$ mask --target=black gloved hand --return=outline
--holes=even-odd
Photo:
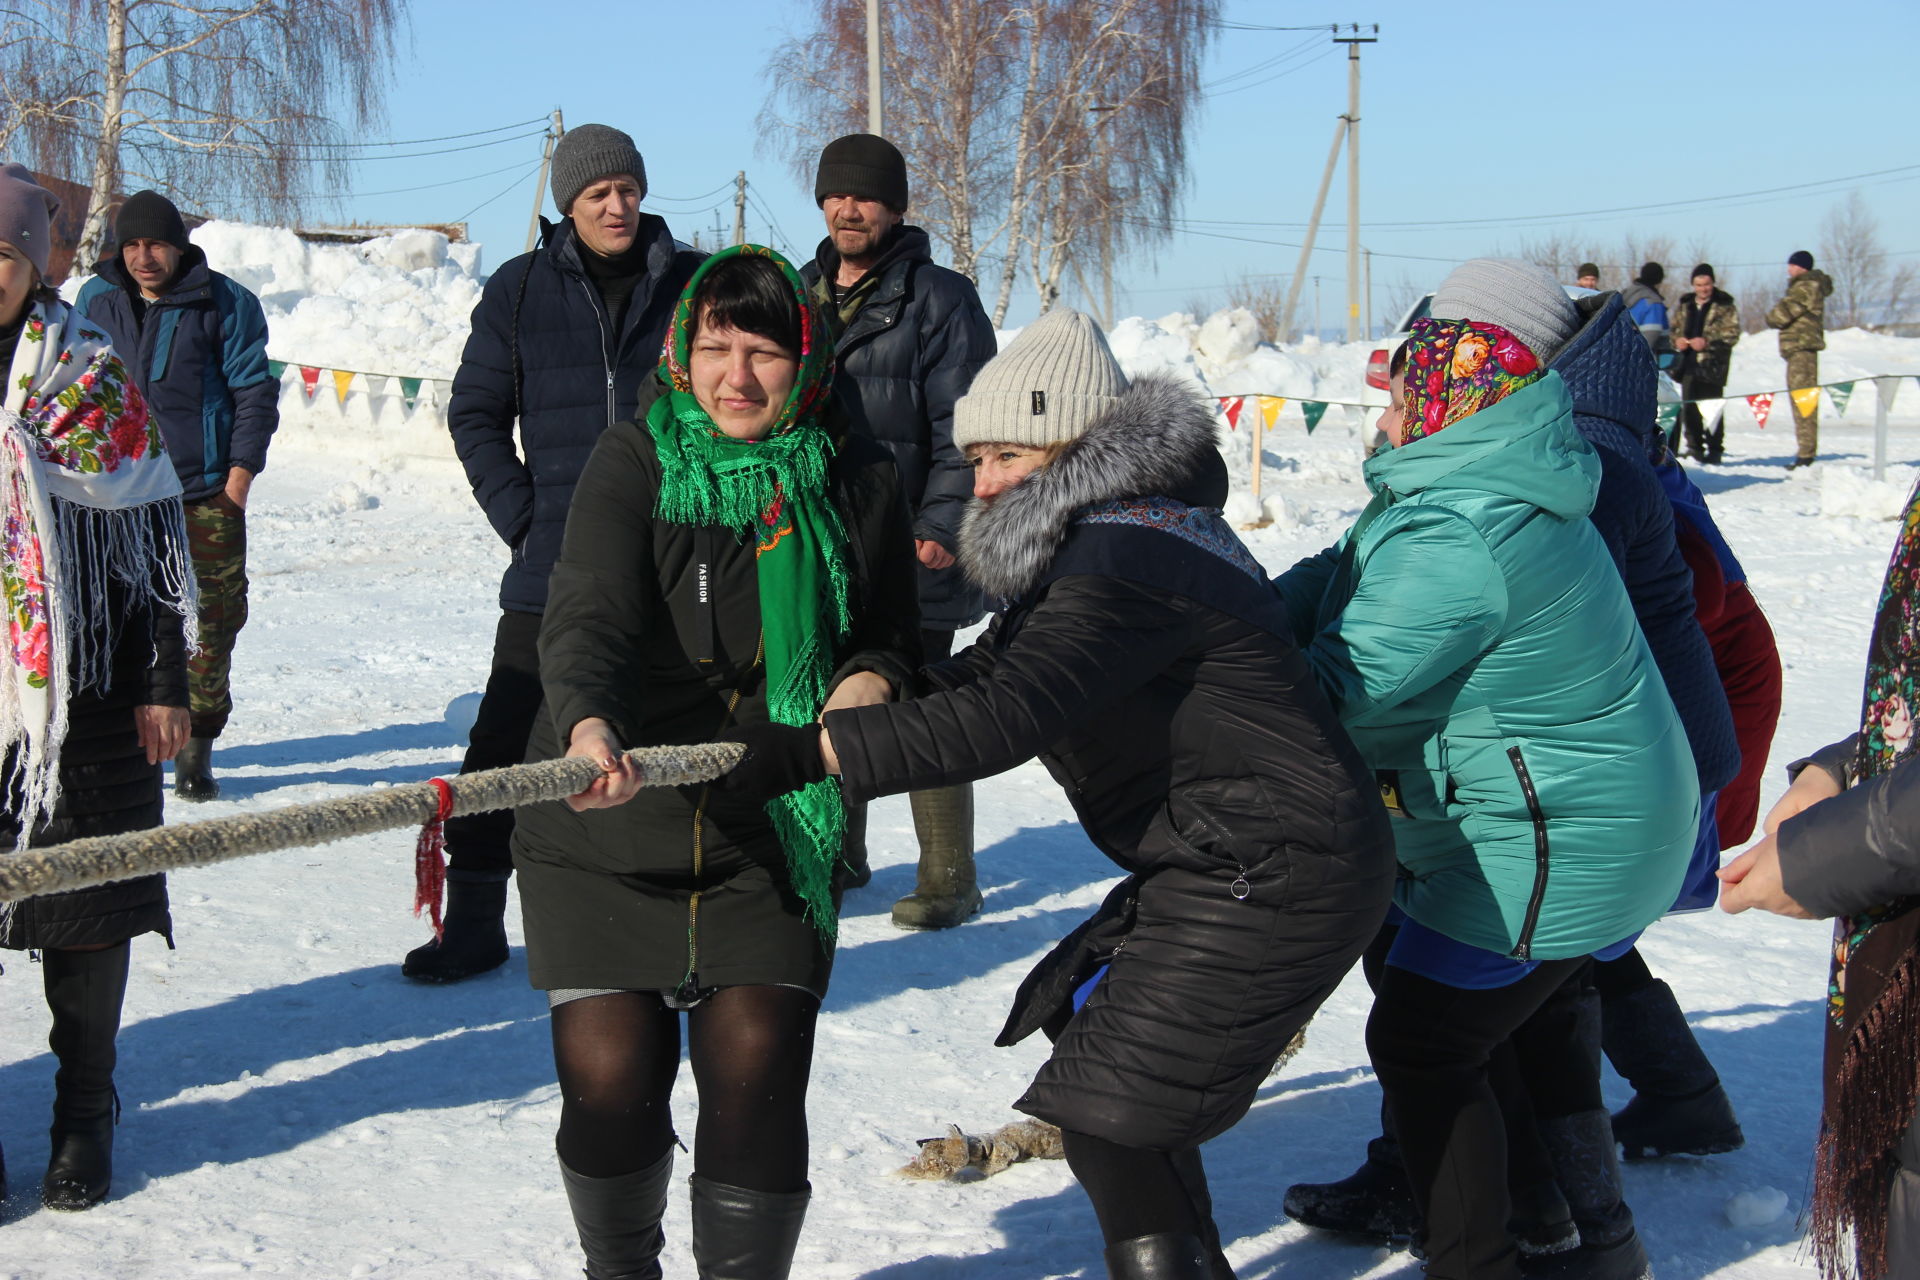
[[[817,724],[794,726],[771,722],[735,726],[722,741],[736,741],[746,746],[746,753],[730,772],[715,780],[713,785],[718,789],[765,802],[826,778],[827,772],[820,745],[821,727]]]

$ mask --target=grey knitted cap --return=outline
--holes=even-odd
[[[0,238],[20,251],[36,269],[43,283],[48,275],[51,246],[51,222],[60,205],[58,198],[39,184],[34,174],[19,163],[0,164]]]
[[[590,123],[567,130],[555,146],[551,162],[551,186],[556,205],[563,215],[567,214],[574,199],[590,184],[616,174],[631,174],[637,182],[642,200],[647,194],[647,182],[643,160],[631,137],[624,132],[602,124]]]
[[[1479,321],[1501,326],[1525,344],[1543,365],[1549,363],[1580,327],[1580,315],[1558,281],[1540,266],[1516,260],[1483,258],[1469,261],[1456,268],[1438,287],[1430,309],[1436,319]]]
[[[953,435],[958,447],[981,443],[1008,443],[1039,447],[1074,440],[1116,403],[1129,384],[1098,325],[1088,315],[1066,308],[1054,308],[1028,326],[976,375],[967,393],[954,404]]]

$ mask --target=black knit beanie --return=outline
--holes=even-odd
[[[1690,275],[1689,280],[1704,276],[1711,280],[1718,280],[1711,264],[1702,262],[1696,265]]]
[[[897,213],[904,213],[910,205],[906,162],[898,149],[881,137],[863,132],[840,137],[829,144],[821,152],[815,184],[816,204],[821,206],[830,195],[845,195],[880,201]]]
[[[155,240],[172,246],[185,253],[191,246],[183,219],[173,203],[155,190],[142,190],[127,198],[117,216],[115,224],[116,243],[124,245],[135,239]]]
[[[1656,287],[1664,281],[1664,268],[1658,262],[1648,262],[1643,265],[1638,278],[1640,282],[1644,283],[1650,287]]]
[[[1597,264],[1588,262],[1580,264],[1576,274],[1576,279],[1591,276],[1597,279],[1600,273]]]
[[[575,198],[590,185],[618,174],[630,174],[638,184],[640,198],[644,200],[647,193],[647,180],[643,159],[630,135],[609,126],[594,123],[581,125],[567,131],[555,145],[551,160],[551,189],[557,207],[563,215],[568,214]]]
[[[1791,254],[1788,260],[1788,264],[1800,267],[1810,271],[1814,265],[1814,259],[1810,252],[1801,249]]]

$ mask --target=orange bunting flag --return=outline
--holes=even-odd
[[[1798,415],[1803,418],[1809,417],[1818,412],[1820,388],[1816,386],[1802,389],[1794,389],[1789,392],[1794,407]]]
[[[1747,396],[1746,399],[1758,427],[1765,429],[1774,398],[1774,393],[1762,393]]]
[[[1231,429],[1237,430],[1238,420],[1244,406],[1245,396],[1220,397],[1220,404]]]
[[[1260,395],[1258,399],[1264,429],[1271,430],[1286,402],[1285,398],[1276,396]]]
[[[315,367],[299,366],[299,372],[306,399],[311,402],[317,390],[320,369]]]
[[[350,391],[352,382],[355,375],[352,371],[334,370],[332,375],[339,404],[343,405]]]

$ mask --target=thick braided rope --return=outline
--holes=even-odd
[[[438,812],[439,792],[430,782],[385,788],[274,810],[81,840],[0,856],[0,903],[290,848],[307,846],[426,823]],[[519,807],[562,798],[583,791],[602,771],[590,758],[566,758],[445,778],[452,793],[452,816]],[[711,780],[731,770],[744,750],[737,742],[635,748],[626,754],[641,768],[645,786],[678,786]]]

